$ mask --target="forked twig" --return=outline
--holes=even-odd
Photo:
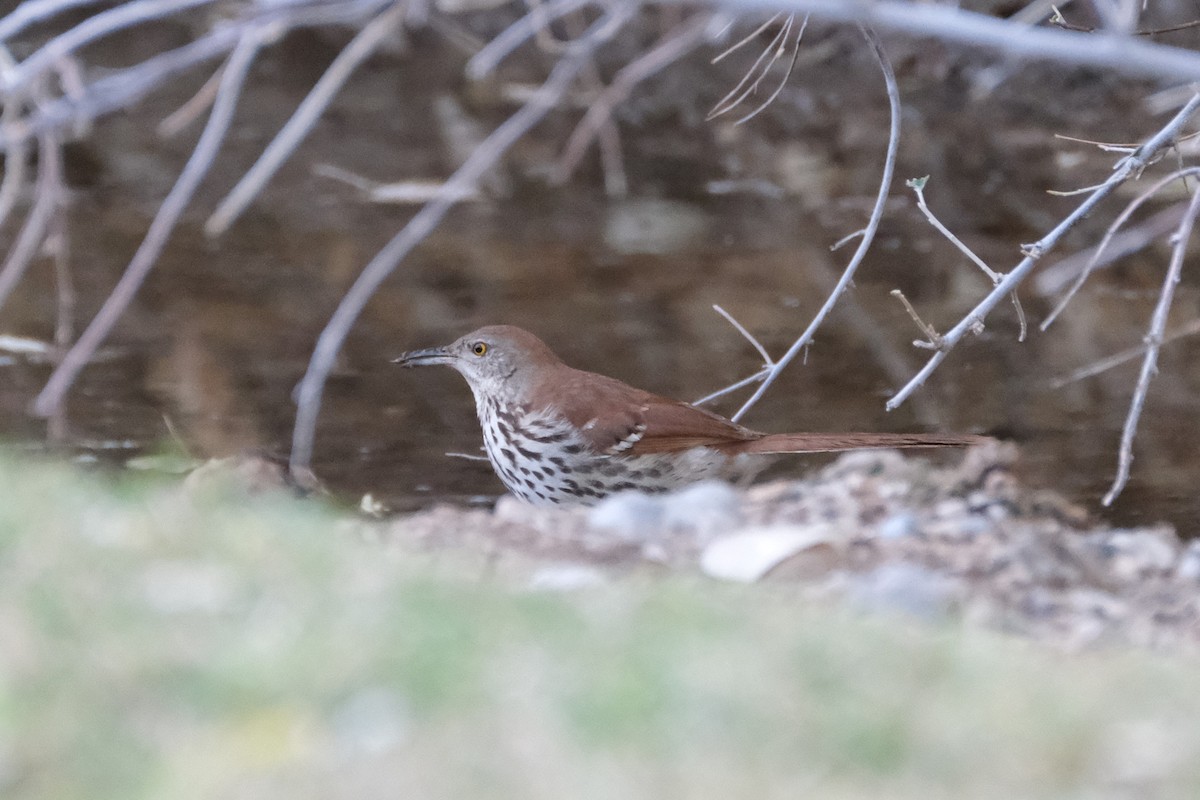
[[[918,207],[929,223],[984,272],[995,287],[1004,276],[991,268],[936,217],[926,202],[923,190],[928,180],[928,175],[923,178],[906,180],[906,185],[916,193]],[[1018,342],[1025,341],[1027,330],[1025,313],[1015,290],[1011,295],[1019,324]],[[919,320],[914,311],[909,305],[909,313]],[[924,323],[919,323],[922,328]]]
[[[1200,213],[1200,188],[1193,193],[1187,210],[1175,234],[1171,258],[1158,302],[1153,313],[1146,338],[1147,348],[1122,434],[1118,460],[1118,469],[1112,485],[1101,501],[1103,505],[1110,506],[1127,484],[1133,459],[1133,443],[1151,380],[1157,369],[1157,359],[1176,287],[1180,279],[1185,252],[1197,217]]]

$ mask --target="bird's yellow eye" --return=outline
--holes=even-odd
[[[488,347],[486,343],[482,342],[477,342],[472,345],[471,350],[476,356],[484,356],[488,351]]]

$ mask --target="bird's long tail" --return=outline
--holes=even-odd
[[[771,454],[835,452],[865,449],[957,447],[974,445],[989,441],[991,437],[967,434],[885,433],[781,433],[768,435],[739,445],[738,451],[744,453]]]

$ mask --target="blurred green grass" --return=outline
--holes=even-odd
[[[189,497],[174,488],[86,476],[70,468],[0,459],[0,798],[553,798],[576,797],[1069,798],[1200,797],[1200,671],[1185,659],[1116,651],[1067,656],[1027,642],[954,625],[935,627],[898,618],[866,617],[801,600],[786,586],[731,587],[693,577],[637,578],[570,594],[538,593],[445,567],[452,554],[423,555],[356,535],[354,526],[316,503],[218,493]]]

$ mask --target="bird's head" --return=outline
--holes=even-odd
[[[447,365],[453,367],[466,379],[477,399],[482,395],[492,397],[504,404],[520,404],[534,383],[538,370],[561,365],[560,361],[542,341],[532,334],[514,326],[496,325],[481,328],[460,338],[447,346],[411,351],[403,354],[391,362],[404,367],[435,365]]]

